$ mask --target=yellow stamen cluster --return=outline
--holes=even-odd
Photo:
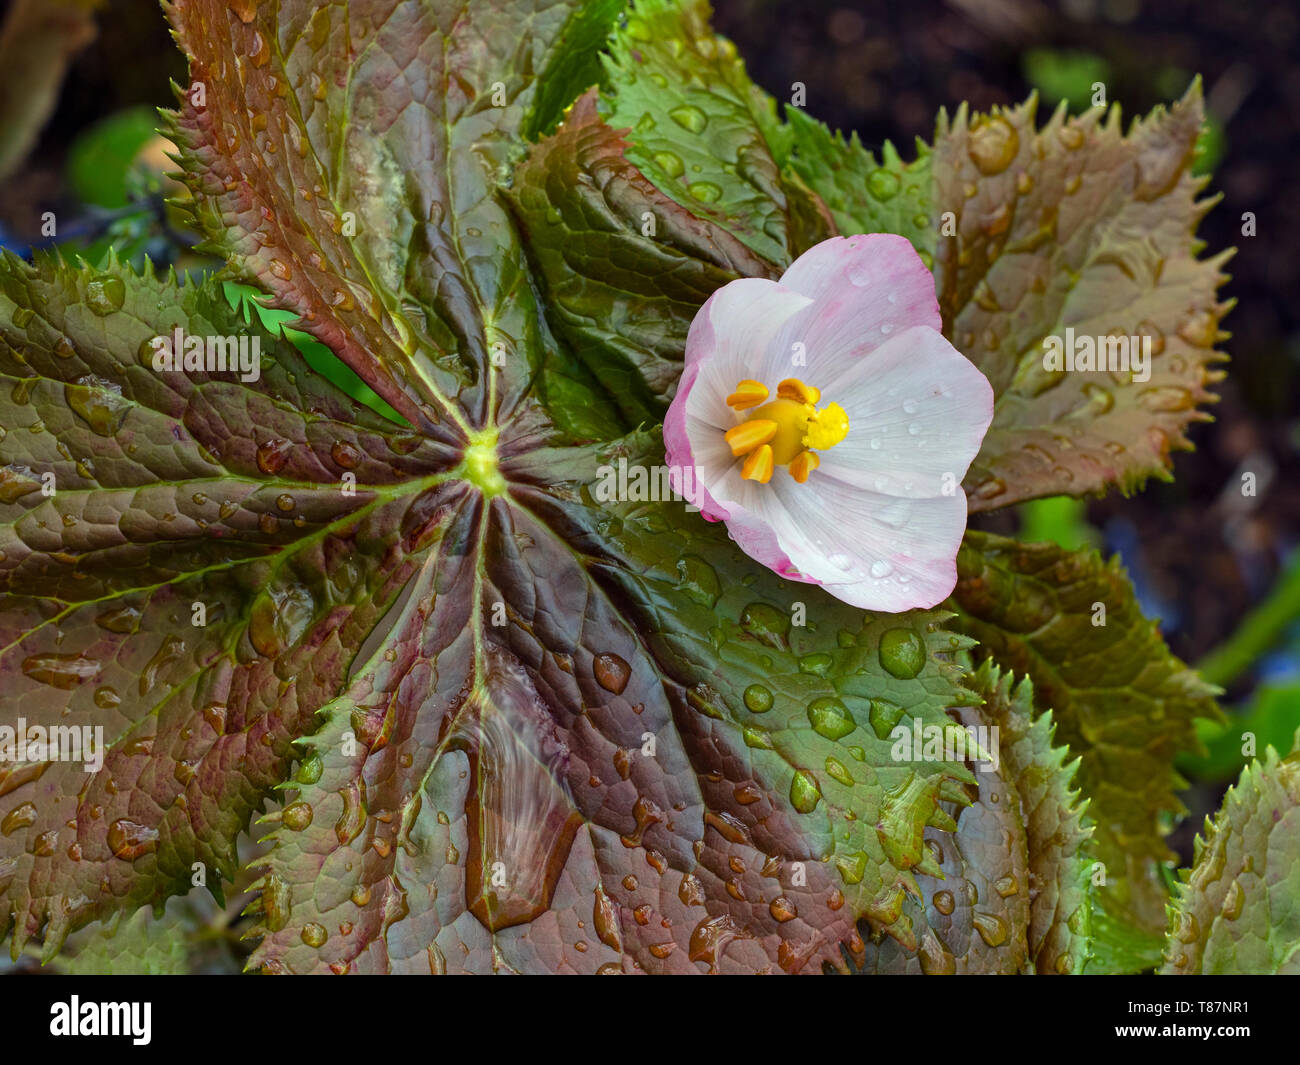
[[[787,378],[778,385],[776,399],[768,403],[769,391],[761,382],[748,379],[739,382],[726,403],[738,412],[753,410],[747,419],[726,432],[724,436],[734,456],[743,458],[742,477],[768,484],[777,465],[785,466],[797,482],[804,483],[821,462],[813,449],[825,450],[836,445],[846,437],[849,427],[847,415],[838,404],[832,403],[819,410],[815,405],[820,399],[820,390],[794,378]]]

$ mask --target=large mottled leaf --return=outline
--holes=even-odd
[[[1198,408],[1214,399],[1207,387],[1219,378],[1218,322],[1231,305],[1215,300],[1229,252],[1201,261],[1195,228],[1215,199],[1196,199],[1206,179],[1192,176],[1191,163],[1204,116],[1198,83],[1167,112],[1161,108],[1122,134],[1118,107],[1069,118],[1062,107],[1038,130],[1035,100],[988,115],[941,112],[932,149],[918,143],[916,160],[905,164],[889,144],[878,160],[854,139],[846,142],[793,108],[786,108],[788,124],[772,135],[786,173],[797,173],[826,203],[840,232],[893,232],[907,236],[934,271],[945,335],[988,376],[997,397],[993,424],[965,481],[972,512],[1043,496],[1135,489],[1150,475],[1167,476],[1171,450],[1188,447],[1185,429],[1208,416]],[[1067,338],[1066,329],[1099,343],[1108,337],[1150,337],[1149,380],[1124,371],[1045,370],[1045,338]]]
[[[967,681],[986,701],[978,712],[983,723],[999,728],[997,744],[1004,775],[1014,783],[1027,836],[1028,862],[1032,901],[1027,949],[1038,974],[1082,973],[1089,958],[1090,908],[1085,846],[1093,830],[1085,815],[1087,803],[1072,786],[1080,759],[1067,762],[1067,748],[1053,745],[1055,726],[1051,712],[1035,712],[1032,684],[1027,678],[1014,685],[1011,674],[1002,672],[991,660],[985,660]]]
[[[174,126],[198,218],[234,273],[262,286],[407,421],[402,427],[350,401],[285,343],[234,316],[216,287],[6,259],[0,286],[1,369],[10,378],[4,447],[3,674],[15,707],[33,723],[104,724],[109,751],[101,774],[51,760],[6,769],[0,883],[15,951],[38,937],[48,959],[73,927],[184,891],[196,861],[229,880],[238,835],[276,787],[286,789],[259,904],[266,933],[257,958],[268,969],[819,971],[823,962],[864,951],[856,925],[908,946],[914,936],[901,911],[933,864],[923,831],[951,832],[971,775],[960,762],[893,760],[884,722],[945,723],[947,708],[972,701],[953,658],[970,644],[930,613],[871,618],[810,587],[782,583],[684,506],[597,493],[602,464],[623,460],[644,471],[664,460],[657,435],[593,448],[556,448],[579,428],[575,395],[604,395],[544,319],[501,184],[511,180],[518,129],[538,99],[530,73],[559,63],[578,5],[521,3],[462,8],[362,0],[344,5],[185,2],[170,9],[195,80]],[[154,371],[150,338],[180,326],[191,337],[257,336],[264,354],[261,378]],[[735,239],[721,235],[719,245],[757,263]]]
[[[1168,652],[1156,625],[1144,618],[1117,558],[1106,563],[1093,551],[1068,552],[1053,544],[1025,544],[972,530],[958,555],[958,581],[952,601],[960,613],[953,625],[979,640],[979,653],[1031,680],[1039,706],[1051,709],[1060,742],[1081,759],[1077,778],[1097,827],[1090,853],[1104,865],[1106,884],[1095,891],[1104,913],[1147,939],[1128,938],[1126,967],[1154,964],[1167,897],[1161,866],[1174,858],[1163,839],[1174,819],[1185,811],[1175,793],[1186,784],[1172,768],[1177,753],[1198,749],[1194,724],[1197,717],[1220,718],[1211,688]]]
[[[1160,108],[1122,134],[1118,106],[1068,119],[1061,107],[1040,131],[1035,129],[1035,101],[990,115],[941,115],[930,167],[935,180],[934,216],[953,212],[957,236],[940,238],[935,255],[936,284],[947,335],[988,377],[997,395],[994,421],[966,480],[973,511],[1042,496],[1103,491],[1112,483],[1129,492],[1152,474],[1167,477],[1171,450],[1190,447],[1184,432],[1192,422],[1208,418],[1198,407],[1214,399],[1207,386],[1219,378],[1218,321],[1230,306],[1215,299],[1229,251],[1198,261],[1195,228],[1215,199],[1196,199],[1206,180],[1191,175],[1194,148],[1204,120],[1198,83],[1167,112]],[[1098,342],[1107,337],[1150,338],[1149,380],[1128,371],[1045,370],[1045,337],[1065,338],[1067,329]]]
[[[97,273],[46,260],[33,268],[8,255],[0,264],[0,631],[7,725],[103,729],[103,770],[89,775],[81,763],[35,757],[0,764],[4,848],[0,853],[0,929],[15,923],[12,951],[44,927],[48,955],[73,926],[117,910],[160,900],[187,880],[194,861],[229,879],[234,867],[233,839],[262,794],[285,776],[290,748],[321,701],[342,680],[351,643],[370,627],[402,578],[403,500],[437,478],[421,474],[451,459],[440,445],[407,435],[314,376],[293,348],[235,317],[217,286],[186,287],[116,267]],[[225,373],[159,373],[152,368],[152,337],[178,328],[193,337],[242,335],[262,348],[261,380],[249,384]]]
[[[961,785],[973,778],[960,763],[892,760],[889,729],[895,723],[951,724],[943,708],[971,701],[946,658],[968,645],[940,628],[941,614],[872,618],[806,586],[792,585],[753,565],[720,532],[675,503],[593,504],[590,486],[604,463],[644,463],[662,452],[643,437],[601,451],[535,452],[501,464],[510,492],[448,509],[438,548],[347,693],[326,708],[326,726],[307,741],[319,766],[280,818],[267,864],[263,942],[254,960],[275,971],[816,971],[846,947],[862,952],[856,921],[916,951],[915,932],[903,910],[920,874],[936,869],[922,831],[954,827],[939,802],[970,803]]]
[[[1284,758],[1268,746],[1262,760],[1253,762],[1225,797],[1222,807],[1197,840],[1194,867],[1185,873],[1171,917],[1164,972],[1168,974],[1300,974],[1300,736],[1297,732],[1292,752]]]
[[[659,420],[679,378],[689,324],[711,292],[740,276],[765,276],[768,266],[720,226],[696,217],[660,192],[626,157],[627,143],[596,114],[592,95],[578,102],[557,134],[543,141],[516,172],[511,196],[528,240],[528,248],[546,285],[548,315],[556,330],[608,388],[631,423]]]
[[[537,310],[516,233],[496,186],[522,147],[520,135],[537,95],[536,76],[566,47],[579,4],[565,0],[530,0],[472,7],[373,0],[332,3],[177,0],[170,12],[191,61],[191,80],[206,87],[202,107],[188,92],[173,130],[195,199],[196,220],[240,275],[273,294],[277,305],[302,315],[301,328],[323,341],[414,426],[433,438],[458,442],[488,418],[505,419],[523,400],[534,373],[547,359],[549,339],[538,335]]]
[[[611,37],[607,61],[609,88],[602,96],[604,116],[615,129],[630,129],[628,157],[660,190],[694,214],[717,223],[771,263],[784,267],[790,258],[787,196],[764,132],[775,123],[775,103],[750,80],[733,44],[711,31],[708,0],[635,0],[624,23]]]

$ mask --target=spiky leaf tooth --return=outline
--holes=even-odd
[[[1272,746],[1244,770],[1238,783],[1228,791],[1220,809],[1196,841],[1194,866],[1184,873],[1170,916],[1164,974],[1300,974],[1300,736],[1297,732],[1291,753],[1281,758]]]
[[[1155,963],[1167,894],[1160,866],[1174,858],[1164,841],[1165,830],[1184,809],[1175,794],[1186,784],[1173,768],[1178,753],[1197,750],[1195,718],[1220,718],[1211,688],[1168,651],[1155,624],[1143,618],[1129,581],[1117,559],[1105,562],[1093,551],[1069,552],[1053,544],[1025,544],[990,534],[969,531],[958,557],[958,582],[951,602],[959,614],[953,625],[979,641],[979,654],[1031,680],[1039,707],[1052,709],[1058,740],[1081,759],[1077,778],[1096,826],[1088,856],[1103,864],[1107,885],[1097,890],[1097,902],[1111,920],[1137,934],[1099,937],[1118,946],[1108,964],[1136,970]]]
[[[1083,973],[1090,954],[1090,865],[1084,851],[1094,829],[1086,816],[1087,803],[1072,784],[1081,760],[1066,761],[1070,754],[1065,746],[1054,746],[1055,723],[1051,711],[1036,712],[1031,681],[1024,677],[1016,684],[1011,673],[1002,671],[992,660],[985,660],[966,681],[986,701],[977,711],[982,724],[998,728],[995,742],[1004,775],[1014,784],[1027,837],[1031,909],[1028,942],[1030,960],[1039,974]]]

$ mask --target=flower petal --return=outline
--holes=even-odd
[[[849,351],[842,356],[844,364],[826,393],[851,412],[849,434],[840,444],[820,454],[821,464],[812,479],[822,478],[889,495],[921,498],[959,491],[958,487],[977,453],[994,414],[993,390],[984,375],[939,333],[927,328],[912,328],[864,356]]]
[[[964,493],[921,499],[894,498],[831,481],[816,484],[817,473],[803,486],[789,478],[775,479],[768,487],[776,489],[760,501],[752,517],[770,523],[779,548],[802,574],[826,586],[827,591],[853,606],[890,612],[932,607],[949,596],[956,582],[956,554],[966,528],[967,506]]]
[[[696,417],[725,429],[735,424],[735,416],[725,401],[740,380],[754,377],[753,368],[762,358],[776,335],[790,318],[813,304],[809,298],[767,279],[747,278],[731,282],[713,293],[693,320],[688,334],[685,357],[687,371],[698,365],[699,375],[689,378],[683,373],[683,384],[689,383],[686,409]],[[673,403],[676,408],[682,389],[681,385]]]
[[[712,520],[724,520],[730,513],[723,501],[715,499],[705,484],[713,484],[734,461],[721,434],[741,419],[726,405],[726,398],[740,380],[753,376],[749,369],[760,359],[776,333],[791,316],[810,306],[811,300],[768,279],[745,278],[727,284],[711,295],[692,322],[688,335],[684,370],[663,425],[669,471],[679,491]],[[682,477],[680,471],[698,466],[692,477]]]
[[[834,238],[821,242],[800,256],[781,277],[780,286],[814,299],[814,306],[789,321],[771,349],[764,373],[779,378],[794,374],[824,390],[834,383],[835,372],[830,366],[851,349],[859,358],[911,326],[927,326],[938,331],[942,325],[932,276],[906,238],[889,233]],[[795,344],[802,344],[801,361],[790,361]]]

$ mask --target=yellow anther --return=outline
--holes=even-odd
[[[746,410],[755,407],[768,398],[769,390],[760,382],[750,379],[746,379],[739,382],[734,392],[728,396],[726,401],[729,406],[738,411]]]
[[[825,450],[844,440],[849,430],[848,416],[840,405],[831,402],[819,411],[815,405],[820,399],[820,390],[795,378],[786,378],[778,384],[776,399],[769,399],[768,389],[759,381],[748,379],[740,381],[726,402],[737,411],[753,410],[744,421],[725,432],[724,437],[735,457],[744,457],[742,477],[767,484],[776,466],[786,466],[796,483],[804,483],[821,462],[815,450]]]
[[[778,426],[775,421],[764,419],[750,419],[725,432],[724,437],[731,449],[733,455],[738,457],[750,453],[755,449],[768,444],[776,435]]]
[[[788,466],[791,477],[799,483],[805,483],[812,471],[820,466],[820,459],[813,451],[804,450]]]
[[[803,404],[814,405],[820,400],[820,391],[816,387],[808,385],[795,378],[788,378],[781,381],[778,386],[778,397],[784,399],[795,401]]]
[[[843,441],[847,435],[849,427],[848,415],[839,404],[832,403],[821,409],[810,414],[807,427],[803,437],[803,443],[807,447],[819,450],[825,450]]]
[[[742,466],[742,478],[768,484],[774,471],[774,465],[772,448],[767,444],[763,444],[747,456]]]

